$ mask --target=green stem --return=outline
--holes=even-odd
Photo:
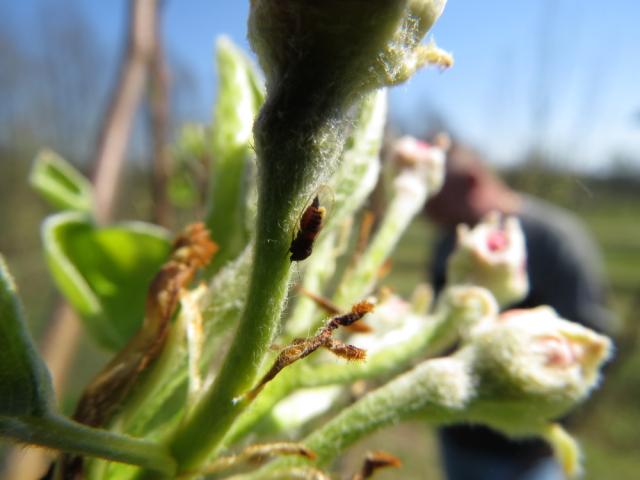
[[[317,456],[313,463],[319,466],[327,465],[348,447],[374,431],[419,416],[434,424],[448,423],[459,419],[475,395],[471,373],[467,369],[467,362],[463,359],[446,358],[427,361],[365,396],[307,437],[302,443],[313,451]],[[279,459],[246,478],[266,478],[275,472],[297,465],[305,465],[309,460],[297,459]]]
[[[238,399],[252,387],[265,355],[278,329],[287,291],[291,264],[288,252],[297,219],[309,196],[333,169],[345,142],[349,119],[345,111],[337,110],[334,99],[316,98],[308,104],[306,90],[301,85],[294,89],[281,85],[271,91],[254,127],[254,133],[259,163],[259,193],[254,264],[248,291],[247,303],[228,353],[216,379],[174,435],[170,447],[178,462],[180,472],[196,471],[211,455],[216,453],[225,435],[239,414],[248,406],[249,402]]]
[[[278,376],[274,381],[268,384],[251,406],[238,420],[225,438],[225,445],[229,446],[234,444],[253,431],[256,426],[272,409],[278,402],[293,392],[298,386],[291,375],[287,375],[281,382]],[[291,368],[299,372],[299,370],[293,366]]]
[[[156,476],[160,473],[166,475],[172,475],[176,469],[176,463],[166,448],[155,443],[84,426],[60,416],[47,415],[43,417],[0,417],[0,435],[28,444],[42,446],[80,455],[94,456],[113,461],[136,465],[153,470]]]
[[[232,344],[219,374],[214,383],[176,433],[171,443],[171,448],[179,463],[181,471],[194,471],[216,450],[225,434],[235,419],[247,406],[247,402],[237,400],[240,396],[251,388],[264,355],[278,327],[280,315],[287,289],[289,272],[289,261],[285,256],[290,240],[289,235],[281,235],[279,239],[272,238],[270,242],[258,242],[256,246],[256,259],[263,259],[255,264],[249,290],[249,300]]]
[[[453,419],[456,412],[443,398],[438,384],[428,381],[430,362],[426,362],[415,369],[403,375],[368,395],[342,412],[328,423],[309,436],[303,443],[317,455],[317,463],[325,466],[351,445],[374,431],[422,414],[431,422],[436,424]],[[418,377],[423,381],[421,386],[417,381]],[[420,395],[416,395],[416,389],[420,389]]]

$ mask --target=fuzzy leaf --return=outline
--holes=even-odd
[[[213,161],[208,213],[206,222],[214,240],[220,247],[220,253],[213,262],[212,270],[215,271],[228,260],[235,258],[246,245],[249,235],[246,229],[246,217],[247,190],[251,188],[250,174],[255,155],[252,145],[253,141],[252,126],[258,110],[264,99],[255,71],[246,57],[226,38],[222,37],[217,42],[218,99],[214,113],[211,148]]]
[[[168,192],[171,201],[177,208],[191,208],[200,205],[203,192],[202,180],[208,155],[207,147],[208,141],[207,132],[204,125],[193,123],[187,123],[180,130],[174,146],[172,158],[174,162],[172,170],[173,172],[169,179]]]
[[[29,179],[31,186],[56,209],[89,212],[93,209],[92,187],[89,181],[69,163],[53,151],[44,149],[36,155]]]
[[[140,325],[143,319],[146,290],[150,280],[165,260],[170,248],[168,233],[158,227],[138,222],[133,222],[105,228],[97,228],[88,215],[76,212],[65,212],[50,217],[43,223],[42,234],[46,257],[53,277],[58,287],[82,317],[89,332],[101,346],[110,349],[120,349]]]
[[[46,367],[36,350],[26,327],[22,306],[18,298],[15,285],[2,256],[0,256],[0,416],[13,416],[24,415],[39,416],[48,411],[52,394],[52,388],[50,378]]]

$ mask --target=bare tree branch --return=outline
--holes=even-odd
[[[95,189],[97,216],[99,221],[104,222],[110,218],[119,178],[135,114],[141,100],[148,74],[149,63],[153,55],[157,20],[157,0],[136,0],[131,2],[129,34],[125,57],[122,64],[118,82],[114,89],[111,102],[100,134],[94,164],[95,168],[93,178]]]
[[[168,226],[172,223],[172,211],[167,192],[167,188],[171,170],[171,156],[168,144],[169,122],[170,109],[169,102],[169,76],[164,56],[164,51],[162,39],[160,22],[157,20],[154,33],[155,39],[149,67],[150,72],[149,98],[151,114],[152,142],[152,183],[153,221],[159,225]]]

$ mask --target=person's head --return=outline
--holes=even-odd
[[[513,213],[517,210],[519,202],[518,196],[503,183],[488,167],[477,152],[470,148],[453,142],[447,156],[445,181],[441,190],[426,203],[426,213],[432,221],[440,225],[448,227],[463,223],[473,225],[491,211],[496,210],[505,213]]]

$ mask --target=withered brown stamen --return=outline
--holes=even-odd
[[[300,443],[290,442],[277,442],[275,443],[250,445],[243,450],[238,454],[218,458],[214,462],[199,470],[185,473],[184,476],[203,475],[212,474],[233,468],[243,463],[248,464],[259,465],[267,461],[270,457],[277,456],[291,455],[303,457],[313,461],[316,457],[315,453]]]
[[[357,347],[346,344],[332,337],[333,331],[342,326],[347,326],[351,325],[373,310],[373,304],[367,301],[363,301],[354,305],[349,313],[332,318],[315,336],[304,339],[296,339],[282,350],[269,370],[262,378],[256,386],[244,395],[244,399],[252,400],[259,394],[266,384],[275,378],[279,372],[289,365],[311,354],[319,348],[324,347],[336,355],[349,360],[363,360],[366,356],[366,351]]]
[[[298,287],[299,292],[306,296],[317,304],[316,305],[328,313],[335,316],[343,314],[343,310],[328,299],[309,291],[302,287]],[[369,333],[373,331],[373,328],[368,324],[363,321],[360,321],[344,327],[351,332],[358,333]]]
[[[319,307],[329,314],[334,315],[339,315],[343,313],[343,310],[328,299],[320,295],[318,295],[300,286],[298,287],[298,291],[310,299]]]
[[[397,468],[401,466],[401,461],[396,457],[388,453],[380,451],[368,453],[363,464],[361,471],[355,474],[352,478],[352,480],[364,480],[372,477],[376,470],[383,468],[390,467]]]

